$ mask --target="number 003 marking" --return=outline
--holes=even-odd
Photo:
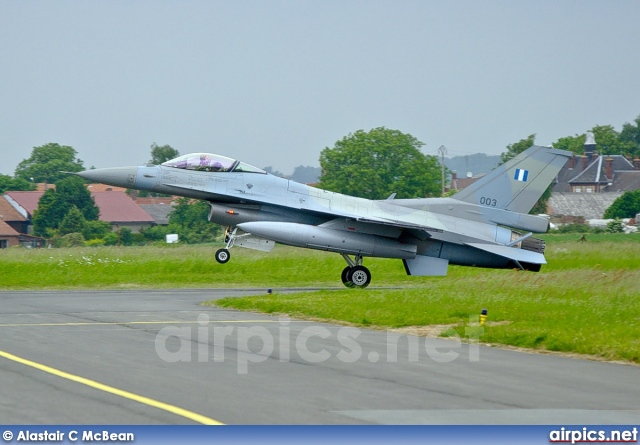
[[[497,204],[497,200],[492,198],[486,197],[481,197],[480,200],[480,204],[483,205],[491,206],[495,207]]]

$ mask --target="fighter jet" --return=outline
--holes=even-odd
[[[134,189],[206,200],[210,206],[209,220],[224,226],[226,246],[215,253],[216,260],[223,264],[230,260],[230,250],[234,245],[269,252],[276,243],[338,253],[348,263],[340,275],[346,287],[365,288],[371,281],[371,271],[362,264],[365,257],[402,259],[408,276],[442,276],[447,274],[449,264],[490,268],[509,268],[538,271],[545,262],[545,242],[531,235],[548,231],[547,218],[527,214],[573,153],[548,147],[533,146],[450,198],[394,199],[394,194],[385,200],[370,200],[324,190],[272,175],[261,169],[229,157],[207,153],[194,153],[181,156],[160,165],[107,168],[88,170],[75,174],[91,181]]]

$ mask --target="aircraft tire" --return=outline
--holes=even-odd
[[[215,256],[216,261],[221,264],[227,263],[230,259],[230,253],[228,249],[224,248],[223,248],[216,251]]]
[[[346,287],[350,288],[354,287],[354,284],[350,281],[349,274],[350,270],[351,272],[351,267],[347,266],[342,272],[341,277],[341,279],[343,283]]]
[[[370,284],[371,280],[371,273],[366,267],[362,266],[355,266],[348,272],[347,277],[351,283],[352,282],[355,287],[364,288]]]

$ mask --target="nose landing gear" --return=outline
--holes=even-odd
[[[231,232],[228,226],[225,231],[224,240],[227,243],[225,248],[218,249],[215,254],[215,258],[218,263],[223,264],[227,263],[231,257],[229,250],[234,244],[237,228],[236,228]]]

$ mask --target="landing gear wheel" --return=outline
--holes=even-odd
[[[355,287],[364,288],[368,286],[371,281],[371,273],[366,267],[362,266],[354,266],[347,274],[347,278]]]
[[[227,263],[230,259],[230,253],[228,249],[224,248],[223,248],[216,251],[215,256],[216,261],[221,264]]]
[[[351,267],[347,266],[342,272],[341,277],[341,279],[343,283],[346,287],[350,288],[354,287],[353,281],[352,283],[349,278],[349,274],[351,270]]]

